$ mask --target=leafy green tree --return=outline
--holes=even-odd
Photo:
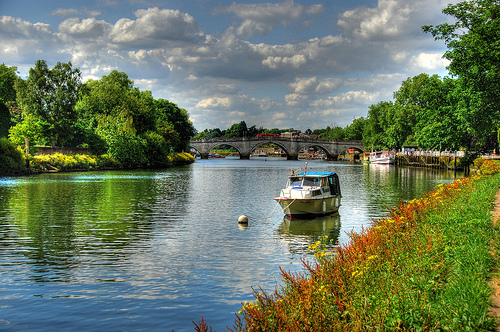
[[[150,131],[142,135],[145,141],[145,155],[148,159],[148,165],[152,167],[163,167],[168,165],[169,161],[168,156],[170,152],[169,150],[170,146],[165,140],[163,136],[158,133],[153,131]]]
[[[9,133],[9,139],[14,143],[23,148],[25,147],[25,138],[28,138],[29,144],[32,145],[36,144],[40,145],[44,145],[47,143],[46,138],[46,132],[51,125],[39,119],[36,115],[32,114],[25,114],[23,121],[10,128]]]
[[[17,75],[17,67],[13,66],[9,67],[4,64],[0,64],[0,97],[9,111],[9,126],[16,124],[20,121],[22,117],[20,108],[18,106],[16,100],[16,95],[15,82],[20,79]]]
[[[19,79],[17,73],[17,67],[13,66],[9,67],[4,64],[0,64],[0,97],[5,103],[12,102],[16,102],[16,95],[15,82]]]
[[[248,135],[248,130],[245,121],[241,121],[240,123],[236,123],[231,126],[226,132],[224,136],[227,138],[234,138],[247,137]]]
[[[100,80],[90,80],[85,83],[84,90],[76,106],[77,111],[87,129],[95,129],[97,125],[96,117],[101,115],[106,116],[110,116],[119,119],[125,119],[129,126],[131,133],[139,135],[156,128],[156,116],[154,113],[154,99],[149,91],[145,91],[141,92],[138,88],[133,88],[133,83],[126,74],[115,70],[108,75],[103,76]]]
[[[246,137],[252,138],[250,137],[256,137],[258,133],[263,133],[264,129],[262,127],[258,128],[257,129],[255,125],[251,126],[252,127],[247,128],[247,133]]]
[[[390,148],[387,144],[386,134],[385,132],[387,115],[395,105],[391,102],[383,101],[369,107],[368,115],[366,121],[363,131],[363,145],[367,148],[371,150],[380,150]]]
[[[73,69],[71,63],[60,63],[59,61],[53,69],[48,68],[46,61],[42,60],[38,60],[35,65],[35,68],[31,68],[27,80],[17,80],[15,84],[17,92],[17,100],[26,115],[32,113],[50,125],[48,132],[49,137],[53,145],[64,145],[67,139],[71,137],[77,117],[74,107],[78,97],[78,91],[81,85],[81,75],[79,69]]]
[[[216,129],[206,129],[201,132],[200,132],[194,136],[194,139],[210,139],[219,138],[223,136],[223,135],[222,131],[218,128],[214,128]]]
[[[434,26],[424,26],[423,31],[432,33],[436,40],[444,40],[448,48],[444,56],[451,61],[448,68],[451,74],[457,77],[461,92],[456,110],[459,121],[463,122],[467,132],[471,133],[481,140],[489,136],[499,127],[500,115],[500,76],[500,41],[499,37],[500,31],[500,5],[498,0],[471,0],[448,5],[443,11],[444,14],[454,17],[454,23],[445,23]]]
[[[345,138],[345,132],[343,128],[339,126],[334,126],[336,127],[331,128],[327,125],[325,132],[319,136],[320,139],[331,140],[344,140]]]
[[[11,125],[11,117],[10,112],[7,106],[2,99],[1,97],[0,99],[0,138],[8,136],[8,132]]]
[[[435,94],[439,96],[439,101],[432,104],[432,107],[421,109],[418,115],[418,120],[414,128],[414,139],[417,145],[423,149],[450,150],[458,150],[462,148],[466,148],[470,149],[473,139],[473,135],[469,133],[466,125],[460,120],[459,113],[456,111],[461,93],[457,80],[446,78],[435,87]]]
[[[346,140],[362,140],[363,136],[363,132],[366,120],[363,116],[354,120],[351,124],[344,129],[345,137]]]
[[[148,159],[146,155],[146,140],[130,132],[130,124],[126,122],[129,119],[121,119],[121,121],[117,121],[109,116],[100,118],[97,133],[106,143],[107,149],[107,153],[113,157],[117,163],[123,167],[143,167],[148,166]]]
[[[169,128],[178,135],[178,139],[174,140],[170,134],[165,137],[167,141],[171,140],[173,149],[177,152],[187,151],[191,138],[195,136],[196,132],[192,123],[189,119],[189,114],[185,109],[179,108],[176,104],[164,99],[159,99],[154,101],[154,106],[156,110],[157,118],[157,127],[162,128]],[[165,136],[164,131],[162,131],[163,135]]]

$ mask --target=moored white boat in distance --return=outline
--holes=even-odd
[[[333,172],[304,172],[296,175],[293,174],[289,176],[286,187],[280,190],[279,196],[274,198],[280,205],[287,217],[292,218],[299,217],[303,218],[331,214],[337,212],[341,204],[341,193],[339,179],[337,174]]]
[[[376,152],[371,152],[369,156],[369,160],[371,164],[394,164],[395,160],[395,156],[393,152],[389,151],[374,151]]]

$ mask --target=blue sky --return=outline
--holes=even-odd
[[[446,50],[443,41],[434,41],[432,35],[422,33],[421,26],[441,24],[448,19],[441,12],[451,1],[431,0],[286,0],[282,1],[228,0],[97,0],[93,1],[69,0],[64,1],[46,0],[0,0],[0,62],[16,67],[23,78],[38,59],[46,60],[51,68],[58,62],[70,62],[82,71],[83,79],[98,79],[114,70],[126,72],[140,90],[150,90],[155,98],[169,99],[188,111],[196,129],[215,128],[225,129],[241,121],[264,128],[292,128],[302,130],[349,125],[355,117],[366,116],[370,105],[390,100],[403,81],[422,72],[445,77],[447,62],[441,57]]]

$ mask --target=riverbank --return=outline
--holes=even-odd
[[[0,175],[21,175],[45,173],[70,172],[107,170],[120,169],[128,169],[118,163],[111,157],[107,155],[98,156],[83,154],[70,154],[54,153],[52,154],[46,154],[30,156],[26,167],[21,168],[3,169]],[[159,165],[154,168],[165,167],[169,167],[183,165],[193,163],[195,160],[194,156],[189,153],[184,152],[182,153],[173,153],[167,156],[168,162],[163,165]]]
[[[361,234],[352,233],[350,242],[343,246],[328,243],[318,242],[310,247],[315,256],[315,261],[305,263],[305,273],[295,274],[282,271],[284,285],[271,294],[260,291],[255,292],[255,301],[244,304],[235,321],[235,329],[239,331],[268,330],[352,330],[356,331],[375,330],[456,330],[491,331],[497,324],[493,313],[488,314],[493,291],[488,282],[493,277],[498,265],[499,232],[492,222],[493,201],[500,185],[499,164],[493,161],[483,163],[480,170],[481,174],[461,179],[449,184],[442,184],[422,198],[403,203],[393,210],[387,219],[376,221]],[[196,328],[203,331],[207,326],[202,323]]]
[[[71,154],[68,155],[59,153],[33,156],[30,160],[30,173],[58,172],[79,171],[122,169],[127,168],[120,165],[107,155],[98,156]],[[173,153],[167,156],[168,163],[155,167],[167,167],[176,166],[193,163],[195,159],[191,154],[185,152],[183,153]]]

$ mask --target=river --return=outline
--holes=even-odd
[[[334,170],[340,177],[343,198],[339,214],[307,221],[288,221],[273,198],[286,181],[291,170],[298,170],[305,165],[305,161],[289,161],[278,158],[253,158],[248,160],[222,159],[197,160],[194,164],[162,170],[109,171],[72,173],[53,173],[22,177],[0,178],[0,331],[195,331],[192,321],[199,322],[202,318],[218,332],[233,326],[235,312],[241,309],[241,302],[253,300],[252,289],[272,291],[282,283],[279,267],[293,271],[303,271],[301,259],[309,259],[307,247],[325,235],[341,244],[348,242],[350,231],[359,231],[373,220],[387,215],[388,207],[395,206],[403,199],[409,200],[420,196],[440,183],[453,181],[453,172],[379,165],[363,165],[344,162],[308,161],[308,170]],[[244,213],[250,217],[249,227],[238,225],[238,217]]]

